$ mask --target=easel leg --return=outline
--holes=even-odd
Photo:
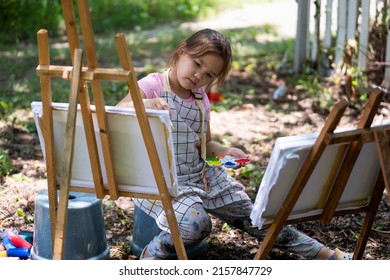
[[[50,215],[51,234],[52,244],[54,244],[54,237],[58,202],[57,204],[57,192],[56,169],[54,150],[55,150],[54,143],[53,122],[52,109],[51,78],[48,76],[40,76],[41,90],[43,112],[42,117],[43,125],[42,125],[45,142],[45,157],[47,172],[48,196]],[[47,30],[42,29],[38,31],[37,36],[39,59],[39,64],[47,66],[50,65],[48,34]]]
[[[83,87],[79,93],[78,98],[80,104],[82,115],[89,154],[91,167],[94,180],[96,195],[98,198],[103,199],[105,195],[105,188],[103,183],[103,179],[98,150],[94,130],[91,110],[90,107],[90,100],[88,92],[88,87]],[[67,34],[72,61],[74,61],[74,51],[76,48],[80,48],[80,44],[77,26],[75,25],[76,19],[73,3],[71,0],[62,0],[63,13]]]
[[[381,200],[383,196],[383,192],[386,186],[386,189],[389,194],[390,188],[389,184],[390,172],[389,170],[390,166],[390,152],[389,141],[387,138],[385,129],[380,131],[375,131],[374,133],[375,141],[379,158],[381,169],[378,178],[366,215],[359,237],[355,250],[354,254],[353,259],[361,259],[363,255],[374,220]]]
[[[71,91],[69,101],[69,107],[66,126],[64,148],[64,158],[62,164],[61,170],[60,195],[54,241],[53,252],[53,259],[64,259],[64,242],[66,238],[66,231],[68,208],[68,200],[71,175],[73,151],[75,128],[76,124],[77,108],[77,96],[80,89],[80,82],[82,67],[82,49],[75,49],[75,55]]]
[[[385,187],[388,197],[390,203],[390,148],[389,139],[387,138],[387,134],[385,130],[380,130],[382,131],[375,131],[374,134],[381,167]]]
[[[384,186],[383,185],[383,178],[381,172],[380,173],[374,189],[370,203],[366,212],[366,215],[359,236],[358,241],[355,247],[353,258],[355,260],[362,259],[368,239],[369,235],[371,231],[378,208],[383,195]]]
[[[92,90],[96,111],[97,121],[99,128],[99,135],[101,142],[101,146],[103,155],[108,187],[110,196],[110,198],[114,200],[119,198],[118,182],[117,181],[112,149],[110,131],[108,126],[108,122],[105,109],[105,104],[102,84],[100,80],[94,79],[90,82]],[[79,15],[83,37],[86,60],[88,67],[93,69],[98,67],[98,63],[96,50],[94,42],[94,37],[91,18],[87,0],[77,0]]]

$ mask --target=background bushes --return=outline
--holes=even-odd
[[[149,0],[145,1],[141,0],[90,0],[89,5],[95,33],[101,33],[110,32],[113,30],[129,30],[149,28],[161,23],[168,23],[177,21],[192,20],[206,15],[208,11],[214,7],[219,0]],[[64,27],[62,16],[61,0],[0,0],[0,40],[4,43],[14,43],[19,41],[28,40],[36,36],[36,32],[41,28],[49,30],[51,34],[60,34]]]

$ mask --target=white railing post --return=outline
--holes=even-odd
[[[385,66],[385,70],[384,79],[382,83],[382,86],[388,90],[390,89],[390,35],[389,37],[390,31],[390,27],[388,24],[387,26],[387,31],[388,33],[386,45],[386,60],[384,64]],[[390,11],[390,5],[387,6],[388,10],[387,12],[389,15]],[[384,0],[387,1],[389,0]]]
[[[350,40],[355,40],[356,38],[356,26],[357,22],[358,6],[358,2],[360,1],[354,0],[348,0],[348,7],[347,32],[347,42]]]
[[[334,67],[337,72],[340,67],[341,67],[343,60],[343,56],[345,45],[346,39],[347,19],[346,15],[347,9],[347,0],[339,0],[338,7],[338,13],[337,34],[337,38],[335,54]]]
[[[369,33],[370,10],[370,0],[364,0],[366,1],[362,1],[361,20],[360,27],[359,39],[358,54],[358,66],[361,70],[365,70],[367,66],[368,41]]]
[[[327,0],[326,5],[325,11],[326,17],[325,29],[324,42],[324,48],[329,49],[331,48],[332,38],[332,14],[333,0]]]
[[[312,42],[312,48],[311,63],[313,67],[318,69],[319,57],[320,39],[320,32],[321,12],[321,0],[317,0],[317,6],[314,7],[315,11],[314,26],[314,34]]]
[[[306,61],[307,55],[307,41],[309,37],[309,33],[308,14],[310,4],[309,0],[297,0],[298,8],[297,25],[297,29],[295,43],[294,66],[294,71],[297,73],[301,72],[302,68]]]

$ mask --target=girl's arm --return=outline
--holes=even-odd
[[[121,100],[121,101],[116,104],[116,106],[125,107],[134,107],[132,99],[130,92]],[[140,90],[143,100],[145,98],[145,94]]]
[[[169,110],[169,107],[166,101],[162,98],[158,98],[146,99],[146,97],[145,93],[141,90],[140,90],[145,108],[151,109],[164,110]],[[130,107],[134,107],[132,99],[130,93],[129,93],[115,106]]]
[[[217,142],[212,140],[211,135],[210,126],[208,122],[208,127],[206,137],[206,155],[207,157],[226,156],[232,156],[240,158],[248,158],[249,156],[244,152],[241,149],[233,147],[225,147],[220,144]]]

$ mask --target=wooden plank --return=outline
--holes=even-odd
[[[96,194],[98,198],[103,198],[104,194],[104,185],[99,156],[94,130],[92,116],[90,108],[90,101],[87,87],[85,83],[79,92],[79,98],[86,137],[86,140],[88,144],[89,157],[95,186]],[[80,48],[80,43],[76,23],[74,8],[72,0],[62,0],[63,13],[64,17],[71,54],[73,63],[73,57],[76,48]],[[86,80],[91,80],[96,79],[99,74],[96,74],[96,68],[88,72],[88,67],[83,67],[81,71],[85,72],[85,76],[81,76]],[[70,69],[65,67],[64,73],[68,72],[69,77],[71,77],[73,67]],[[52,70],[63,70],[58,68],[58,66],[52,66]],[[66,75],[63,74],[64,79]]]
[[[387,136],[390,136],[390,124],[386,124],[388,125],[375,126],[368,128],[364,128],[346,131],[343,132],[331,133],[327,135],[326,143],[329,145],[347,143],[353,141],[361,140],[365,143],[367,143],[375,141],[374,134],[374,132],[380,130],[384,130]]]
[[[374,132],[379,158],[380,163],[383,176],[383,179],[387,194],[390,195],[390,150],[389,141],[386,133],[383,129],[382,131],[376,131]]]
[[[346,150],[347,152],[348,145],[344,145],[340,147],[338,151],[330,172],[326,182],[323,188],[320,198],[316,207],[317,209],[321,209],[324,207],[325,203],[328,198],[333,185],[334,185],[335,179],[345,156]]]
[[[54,244],[54,239],[55,227],[57,212],[57,184],[56,175],[55,152],[54,142],[53,125],[52,105],[51,82],[51,77],[40,76],[40,80],[43,109],[42,119],[44,124],[42,128],[42,132],[45,140],[45,158],[47,174],[48,194],[48,198],[50,209],[51,232],[52,244]],[[39,65],[50,65],[50,58],[48,36],[48,30],[40,29],[37,34]]]
[[[103,199],[105,195],[105,188],[100,163],[100,159],[96,140],[91,108],[90,105],[90,100],[88,94],[87,86],[84,82],[84,84],[79,90],[78,97],[80,104],[85,134],[91,167],[95,189],[95,191],[97,198]]]
[[[116,199],[119,197],[115,166],[113,156],[110,138],[110,135],[107,118],[105,110],[105,104],[102,86],[100,81],[94,79],[91,83],[95,106],[96,106],[96,112],[98,123],[103,155],[107,178],[111,199]],[[81,26],[83,35],[87,64],[89,68],[96,69],[98,66],[98,62],[95,45],[91,19],[87,0],[77,0]]]
[[[126,191],[119,191],[119,195],[122,197],[127,197],[138,198],[154,200],[160,200],[161,198],[162,197],[158,194],[157,194],[135,193]],[[95,194],[95,189],[93,188],[89,188],[74,186],[70,186],[70,191],[76,192],[80,192],[85,193]],[[105,195],[109,195],[109,191],[105,189],[104,193]]]
[[[313,215],[304,217],[294,218],[290,218],[288,219],[286,224],[294,224],[311,221],[318,221],[321,215],[322,214],[315,214],[317,215]],[[347,209],[339,210],[335,212],[335,217],[340,216],[354,214],[364,212],[368,211],[367,210],[367,206],[362,206],[360,207],[351,209]],[[262,228],[269,228],[269,227],[273,221],[274,220],[267,220],[263,226]],[[355,204],[351,206],[355,207]],[[366,202],[368,201],[363,201]]]
[[[81,80],[86,81],[101,80],[118,81],[127,82],[131,74],[131,73],[122,69],[118,69],[112,68],[113,69],[105,68],[101,68],[91,69],[87,67],[83,67],[82,70]],[[45,65],[39,65],[36,69],[37,74],[41,76],[45,76],[56,77],[65,79],[70,80],[72,76],[73,66]]]
[[[324,141],[327,134],[334,131],[338,124],[348,104],[347,99],[343,99],[335,104],[330,113],[315,143],[306,158],[292,186],[277,215],[275,220],[270,227],[254,258],[255,259],[265,259],[269,253],[276,239],[288,218],[292,210],[316,166],[322,155],[322,154],[327,146]]]
[[[82,58],[83,54],[81,49],[76,49],[74,57],[74,69],[70,95],[69,100],[69,104],[64,143],[64,152],[60,177],[61,177],[60,184],[60,196],[57,217],[53,250],[53,259],[64,259],[64,248],[66,231],[68,207],[68,201],[71,175],[73,151],[77,111],[77,96],[81,85],[80,80],[82,64]]]
[[[329,195],[332,199],[328,199],[325,205],[323,214],[320,221],[323,224],[329,223],[334,215],[335,210],[344,190],[355,163],[359,155],[363,145],[363,141],[359,140],[351,142],[351,143],[339,172],[335,181],[337,183]],[[356,128],[366,128],[370,127],[373,120],[375,116],[383,95],[382,91],[374,90],[370,95],[368,103]]]
[[[77,0],[81,27],[86,56],[88,67],[93,68],[98,68],[98,61],[97,54],[94,41],[94,37],[91,18],[87,0]]]
[[[73,4],[73,0],[61,0],[62,6],[65,25],[68,39],[71,57],[71,61],[74,62],[74,52],[76,48],[80,48],[80,43],[77,29],[76,20]]]
[[[354,260],[358,259],[362,259],[363,255],[373,223],[374,223],[375,218],[383,193],[384,188],[383,183],[383,178],[380,172],[369,204],[366,213],[361,230],[355,248],[353,256]]]
[[[161,197],[161,199],[165,212],[171,232],[172,238],[175,245],[176,252],[179,259],[187,259],[187,257],[183,242],[181,238],[180,233],[169,193],[164,176],[151,130],[146,114],[142,98],[135,75],[133,74],[128,83],[130,95],[131,94],[134,106],[147,151],[154,175]],[[115,36],[115,41],[119,58],[124,69],[129,70],[134,73],[131,56],[126,43],[125,37],[122,33]]]

